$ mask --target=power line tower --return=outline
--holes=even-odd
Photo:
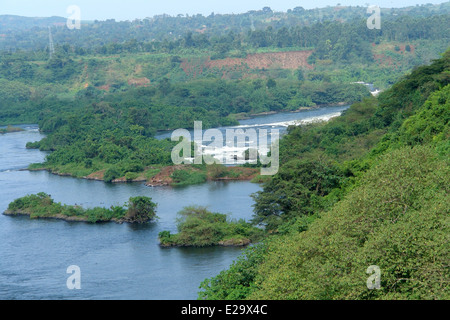
[[[52,35],[51,31],[51,27],[50,26],[48,27],[49,31],[49,59],[52,59],[53,55],[55,52],[54,44]]]

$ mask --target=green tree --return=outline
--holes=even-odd
[[[325,161],[309,160],[293,160],[281,167],[279,173],[268,182],[264,186],[262,191],[251,196],[255,199],[253,223],[265,225],[266,229],[274,231],[282,224],[303,215],[309,215],[322,208],[323,204],[321,199],[328,194],[335,188],[339,186],[342,173],[336,168]]]
[[[277,86],[277,82],[274,79],[270,78],[269,78],[266,83],[267,87],[267,88],[271,89],[276,87]]]
[[[156,218],[156,210],[157,204],[153,202],[151,198],[142,196],[137,197],[132,197],[129,199],[127,212],[124,218],[124,220],[128,222],[139,223],[145,223],[152,220]]]

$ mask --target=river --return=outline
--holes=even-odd
[[[113,184],[58,176],[43,172],[22,171],[30,164],[43,161],[46,154],[37,150],[26,150],[26,142],[41,140],[43,136],[34,125],[23,126],[25,131],[0,135],[0,212],[4,212],[11,201],[29,194],[44,192],[50,194],[55,201],[70,205],[78,204],[86,207],[122,205],[132,196],[141,195],[151,197],[158,205],[157,209],[158,221],[145,225],[136,225],[111,223],[97,224],[67,222],[58,220],[32,220],[27,217],[13,217],[0,215],[0,300],[58,300],[63,299],[86,300],[189,300],[197,298],[200,283],[205,279],[213,277],[228,267],[242,253],[242,248],[178,248],[164,249],[158,246],[158,233],[164,230],[176,232],[176,215],[181,209],[189,205],[207,206],[211,211],[230,214],[232,218],[249,220],[252,215],[253,200],[250,195],[262,189],[259,185],[244,181],[226,182],[214,182],[178,188],[167,187],[149,188],[140,183],[126,184]],[[241,126],[284,128],[289,121],[334,115],[348,107],[330,107],[296,113],[287,113],[263,116],[241,122]],[[69,290],[66,284],[68,277],[67,268],[72,265],[79,266],[81,273],[81,290]]]

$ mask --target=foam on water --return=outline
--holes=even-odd
[[[233,146],[233,141],[224,141],[224,147],[209,147],[209,145],[201,144],[202,154],[205,155],[211,156],[225,164],[242,164],[252,162],[248,160],[245,160],[245,152],[250,148],[256,148],[261,155],[266,155],[269,151],[269,147],[264,145],[259,145],[253,141],[248,141],[242,146]],[[286,128],[290,126],[297,126],[319,122],[326,122],[341,115],[342,111],[302,119],[268,123],[243,125],[227,128],[236,130],[241,129],[245,129],[243,134],[245,137],[245,130],[252,129],[265,128],[269,127],[273,129],[278,128]],[[266,135],[271,136],[274,132],[268,131]],[[240,135],[236,133],[236,137]],[[269,144],[272,142],[269,139]]]

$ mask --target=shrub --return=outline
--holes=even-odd
[[[138,178],[139,174],[134,172],[127,172],[125,175],[126,180],[128,181],[132,181]]]
[[[104,175],[104,181],[109,183],[116,179],[121,177],[122,176],[122,172],[120,171],[115,167],[110,167],[112,168],[107,169]]]
[[[177,170],[170,176],[173,180],[173,185],[178,186],[190,185],[203,183],[207,181],[207,177],[206,173],[200,171],[194,170]]]

